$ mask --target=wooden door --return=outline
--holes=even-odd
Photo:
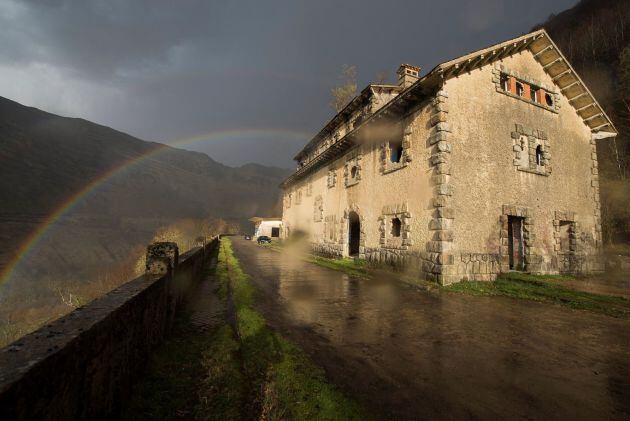
[[[509,216],[508,223],[509,253],[509,257],[510,269],[520,271],[524,270],[524,253],[523,230],[523,217],[517,217]]]

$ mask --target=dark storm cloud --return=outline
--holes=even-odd
[[[269,128],[313,133],[332,115],[327,106],[329,92],[343,63],[356,64],[361,85],[368,84],[380,70],[388,70],[393,81],[395,68],[403,61],[423,66],[425,71],[439,62],[528,31],[531,26],[544,20],[550,14],[572,6],[576,0],[532,0],[526,3],[514,0],[444,1],[221,1],[110,1],[43,1],[23,2],[0,0],[0,95],[53,112],[86,118],[130,133],[147,140],[165,141],[229,129]],[[305,139],[250,133],[239,138],[234,136],[186,146],[207,152],[217,160],[236,165],[251,161],[288,167],[293,153],[301,147]]]

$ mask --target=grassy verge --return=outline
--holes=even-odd
[[[367,261],[362,259],[342,258],[329,258],[305,253],[302,259],[307,262],[331,269],[344,272],[351,276],[367,278],[369,274]],[[291,243],[284,242],[286,243],[273,243],[260,245],[261,247],[270,249],[276,251],[283,251],[287,246],[291,247]]]
[[[365,419],[365,415],[357,404],[343,395],[339,390],[327,382],[323,370],[315,365],[301,350],[272,331],[266,324],[262,315],[254,309],[254,289],[232,252],[230,240],[222,240],[217,274],[224,290],[230,290],[236,315],[236,327],[240,340],[244,374],[249,383],[248,397],[250,417],[270,419]]]
[[[241,409],[245,400],[245,382],[240,369],[239,345],[233,334],[232,330],[226,323],[207,331],[203,331],[192,325],[186,312],[177,315],[171,336],[151,356],[145,376],[136,388],[123,418],[136,420],[175,419],[234,420],[241,418]]]
[[[584,310],[616,317],[630,318],[630,300],[624,298],[578,291],[546,281],[552,279],[564,279],[559,276],[538,276],[521,273],[509,273],[501,275],[495,282],[462,282],[445,287],[445,290],[481,296],[506,296],[514,298],[557,304],[577,309]]]
[[[211,420],[268,419],[367,419],[358,404],[344,396],[338,389],[327,382],[323,370],[317,366],[298,348],[275,333],[267,326],[263,316],[254,309],[254,289],[232,252],[230,239],[222,239],[216,270],[217,293],[227,306],[229,317],[211,330],[201,330],[192,325],[187,314],[178,314],[174,328],[168,340],[152,355],[147,372],[137,387],[123,419],[188,419]]]
[[[344,272],[351,276],[360,277],[368,277],[368,265],[366,261],[362,260],[347,258],[326,258],[318,256],[310,256],[304,260],[308,262],[316,264],[320,266]]]

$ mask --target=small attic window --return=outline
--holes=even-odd
[[[505,74],[501,74],[500,83],[501,88],[505,91],[509,91],[509,79],[507,75]]]
[[[539,93],[539,88],[534,86],[531,86],[530,89],[530,97],[531,101],[538,103],[540,102]]]
[[[524,88],[523,84],[517,81],[516,84],[516,94],[519,96],[523,96],[524,94]]]
[[[552,107],[554,104],[553,98],[551,94],[546,92],[544,95],[545,102],[547,106]]]
[[[358,174],[358,167],[356,165],[352,166],[350,173],[352,179],[356,179],[356,178]]]

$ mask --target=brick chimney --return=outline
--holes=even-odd
[[[398,85],[403,88],[409,87],[419,79],[420,67],[413,66],[409,64],[401,64],[397,70],[398,78]]]

